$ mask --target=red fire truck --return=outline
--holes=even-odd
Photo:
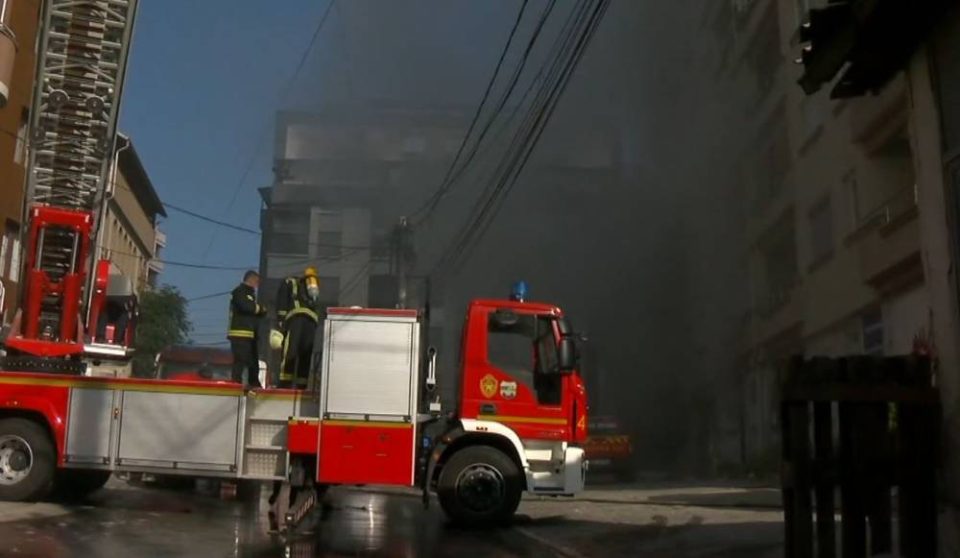
[[[442,507],[453,519],[474,524],[503,520],[515,511],[522,492],[568,496],[582,490],[586,466],[580,445],[586,438],[586,393],[575,367],[571,327],[559,308],[550,305],[501,300],[477,300],[469,306],[463,333],[458,412],[441,414],[436,393],[436,352],[422,349],[422,318],[416,310],[333,308],[325,322],[319,388],[303,391],[270,389],[245,392],[237,385],[185,381],[95,377],[7,370],[0,373],[0,500],[30,500],[45,495],[58,474],[68,480],[71,473],[123,471],[210,477],[324,484],[418,486],[437,493]]]
[[[573,331],[559,307],[513,300],[477,300],[469,305],[463,328],[457,412],[443,413],[437,391],[437,352],[427,347],[423,314],[414,310],[333,308],[324,321],[321,366],[309,390],[244,390],[240,385],[187,380],[137,379],[128,376],[136,298],[110,275],[110,263],[97,254],[99,230],[113,180],[117,115],[137,1],[44,0],[42,9],[25,194],[25,248],[22,301],[4,344],[5,355],[0,363],[0,500],[33,500],[59,488],[81,493],[98,489],[113,471],[286,482],[297,485],[373,484],[422,487],[425,497],[435,491],[444,510],[455,520],[476,524],[502,520],[514,513],[523,491],[553,495],[572,495],[583,488],[586,464],[580,444],[587,438],[586,391],[577,370]]]

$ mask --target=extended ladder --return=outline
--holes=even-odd
[[[18,339],[13,338],[13,348],[29,354],[73,354],[82,346],[84,298],[93,296],[93,242],[102,221],[113,162],[121,95],[137,4],[137,0],[45,0],[41,13],[35,82],[30,123],[30,139],[24,203],[24,222],[29,224],[25,232],[24,287]]]

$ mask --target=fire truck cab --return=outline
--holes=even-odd
[[[191,381],[98,377],[0,370],[0,500],[31,500],[47,495],[58,475],[96,470],[101,478],[113,471],[290,482],[296,485],[367,484],[418,487],[437,494],[444,511],[455,521],[474,524],[502,521],[513,514],[523,492],[570,496],[583,488],[586,465],[580,444],[586,437],[586,393],[576,368],[572,329],[559,308],[551,305],[482,299],[469,305],[462,336],[458,411],[443,412],[437,392],[436,352],[426,346],[422,314],[416,310],[331,308],[325,321],[318,379],[308,390],[263,389],[245,392],[240,385]]]

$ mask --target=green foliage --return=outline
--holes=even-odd
[[[184,343],[192,327],[187,314],[187,301],[174,286],[165,285],[157,289],[146,291],[141,295],[139,302],[139,316],[137,325],[136,340],[137,353],[134,359],[134,374],[141,377],[152,375],[154,368],[154,360],[157,353],[167,346]]]

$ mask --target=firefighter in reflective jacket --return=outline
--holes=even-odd
[[[311,367],[316,329],[323,316],[319,304],[319,279],[315,268],[307,267],[302,277],[289,277],[284,280],[279,289],[277,297],[277,327],[283,338],[281,347],[281,363],[278,386],[282,388],[307,388]],[[283,483],[275,480],[269,502],[271,506],[275,505],[279,497]],[[293,508],[300,492],[299,488],[291,485],[289,495],[289,506]]]
[[[307,267],[302,278],[290,277],[284,280],[280,287],[277,298],[277,314],[278,328],[283,335],[279,386],[287,388],[293,387],[305,388],[308,383],[314,349],[316,329],[323,316],[318,303],[320,282],[314,267]]]
[[[259,318],[266,313],[266,309],[256,302],[256,289],[259,285],[259,274],[252,270],[246,272],[243,278],[243,282],[232,291],[229,312],[229,328],[227,336],[230,342],[233,359],[232,378],[235,382],[244,383],[243,372],[247,371],[247,385],[254,387],[260,387],[259,374],[259,362],[256,343],[256,332]]]

